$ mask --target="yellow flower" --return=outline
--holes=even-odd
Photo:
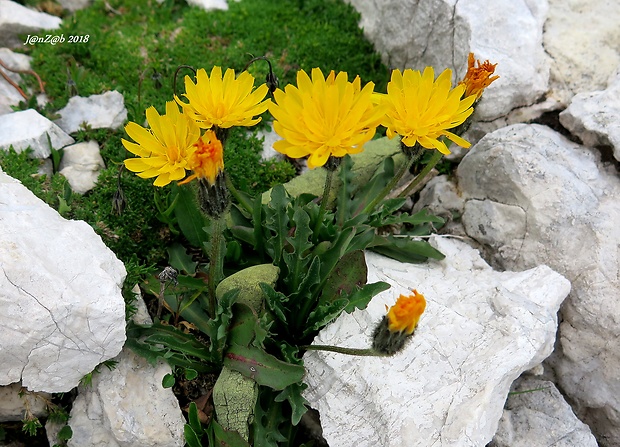
[[[373,98],[374,83],[370,82],[362,89],[359,75],[353,82],[349,82],[347,72],[341,72],[336,75],[332,70],[326,79],[319,68],[314,68],[311,73],[312,80],[303,69],[297,73],[297,87],[290,85],[286,86],[284,91],[276,90],[274,94],[275,102],[270,104],[269,109],[275,119],[274,130],[284,139],[274,143],[274,149],[293,158],[299,158],[309,155],[308,164],[309,169],[324,165],[330,156],[338,157],[361,152],[363,145],[373,137],[383,115],[382,108],[377,106]]]
[[[172,101],[166,103],[166,115],[160,116],[153,106],[146,109],[146,116],[150,129],[145,128],[133,122],[129,122],[125,127],[126,133],[137,143],[122,139],[123,146],[130,152],[139,157],[124,160],[124,164],[129,171],[136,172],[139,177],[144,178],[156,177],[153,185],[163,187],[172,181],[182,179],[187,168],[187,156],[192,151],[192,147],[200,137],[200,130],[195,122],[180,112],[178,106]]]
[[[387,314],[389,332],[404,332],[407,334],[412,334],[416,327],[420,318],[426,307],[426,302],[424,296],[413,289],[413,294],[409,296],[401,295],[394,306],[390,308]]]
[[[254,83],[254,77],[246,71],[242,72],[235,80],[235,70],[227,69],[223,77],[221,67],[214,66],[209,77],[204,69],[198,69],[195,84],[188,75],[184,78],[186,91],[184,95],[190,103],[185,103],[175,96],[175,100],[183,109],[186,114],[195,120],[200,128],[209,129],[215,126],[221,128],[229,128],[233,126],[252,126],[258,123],[262,118],[253,118],[267,110],[270,100],[263,101],[268,91],[268,87],[264,84],[253,91]]]
[[[466,86],[464,96],[467,97],[475,94],[477,100],[481,96],[485,88],[489,86],[494,81],[500,77],[498,76],[491,76],[494,72],[497,64],[492,64],[487,60],[482,63],[478,60],[474,60],[474,53],[469,53],[468,60],[468,69],[466,74],[462,81],[458,84]],[[475,66],[476,62],[478,66]]]
[[[418,71],[407,69],[402,73],[398,70],[393,70],[390,82],[388,83],[386,95],[381,95],[382,101],[386,107],[385,119],[381,122],[387,129],[388,137],[393,138],[396,134],[401,135],[403,144],[411,148],[417,143],[428,149],[436,149],[445,154],[451,154],[446,145],[441,139],[442,135],[461,146],[468,148],[471,144],[457,135],[448,131],[463,123],[470,116],[473,111],[471,107],[476,97],[472,96],[461,99],[465,90],[465,86],[458,86],[451,90],[451,69],[446,69],[435,81],[433,67],[427,67],[422,74]]]
[[[184,184],[196,178],[203,178],[207,180],[210,185],[213,185],[218,174],[224,169],[223,154],[223,148],[222,144],[217,138],[214,131],[207,130],[203,136],[194,144],[194,150],[189,154],[187,167],[194,173],[178,184]]]

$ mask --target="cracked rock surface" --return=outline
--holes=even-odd
[[[88,224],[81,221],[67,221],[18,182],[0,171],[0,309],[0,386],[20,381],[30,391],[65,392],[75,387],[83,376],[93,370],[96,365],[117,355],[125,342],[125,308],[121,287],[126,273],[123,265]]]
[[[599,447],[588,426],[579,420],[556,387],[552,382],[531,376],[525,375],[513,383],[512,394],[508,398],[499,426],[498,432],[488,447],[530,447],[535,446],[570,447]]]
[[[459,186],[466,201],[463,221],[467,234],[488,248],[493,262],[507,269],[522,270],[544,263],[571,280],[572,289],[560,312],[562,318],[555,352],[549,362],[555,371],[558,386],[576,403],[577,416],[591,427],[601,445],[612,447],[620,446],[620,383],[617,376],[620,366],[620,302],[620,233],[617,226],[620,221],[620,179],[613,165],[601,163],[599,151],[575,144],[545,126],[520,124],[503,128],[485,136],[462,161],[457,171]]]
[[[366,253],[369,268],[368,281],[384,280],[393,287],[372,299],[367,310],[342,315],[319,334],[313,343],[360,348],[368,348],[373,330],[384,314],[386,305],[392,306],[400,293],[408,293],[414,288],[426,296],[427,306],[416,332],[403,351],[392,357],[359,357],[316,351],[308,351],[304,357],[307,369],[305,398],[320,412],[324,436],[331,447],[370,446],[392,447],[439,446],[482,446],[493,439],[511,383],[524,371],[539,363],[552,352],[557,326],[557,310],[571,288],[569,282],[546,266],[541,266],[522,272],[496,272],[482,260],[477,251],[462,242],[433,236],[432,243],[447,256],[443,261],[424,264],[404,264],[370,252]]]

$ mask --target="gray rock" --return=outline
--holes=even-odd
[[[277,158],[281,159],[285,156],[273,148],[273,144],[277,141],[282,139],[274,130],[266,131],[260,130],[256,133],[258,138],[263,138],[263,150],[261,156],[262,160],[268,160],[272,158]]]
[[[93,129],[106,128],[117,129],[123,125],[127,118],[127,111],[124,105],[124,99],[121,93],[114,91],[110,91],[103,94],[86,97],[75,96],[71,98],[66,106],[58,112],[61,117],[54,122],[67,133],[73,133],[83,128],[83,123],[85,123]]]
[[[606,86],[609,78],[620,64],[620,27],[620,2],[605,0],[549,0],[548,18],[544,26],[544,47],[551,60],[550,96],[556,98],[566,107],[575,94],[603,90]]]
[[[366,257],[369,268],[368,282],[382,280],[390,283],[393,288],[373,298],[366,310],[343,315],[321,331],[313,343],[360,348],[368,348],[373,330],[400,293],[409,294],[414,287],[427,298],[427,306],[414,335],[402,351],[391,357],[359,357],[316,351],[308,351],[304,357],[307,373],[304,380],[309,386],[304,396],[320,413],[324,436],[331,447],[370,446],[384,447],[447,446],[482,446],[491,440],[496,431],[510,385],[524,371],[539,363],[552,352],[557,325],[557,310],[571,288],[568,281],[544,265],[524,272],[495,272],[481,259],[477,251],[459,241],[434,236],[430,241],[447,256],[443,261],[424,264],[405,264],[368,252]]]
[[[185,445],[183,430],[185,421],[177,400],[171,389],[165,389],[161,386],[163,375],[171,373],[171,367],[161,360],[155,365],[150,364],[127,348],[123,348],[121,354],[114,359],[118,362],[113,370],[102,367],[99,373],[93,375],[92,385],[80,387],[78,396],[73,404],[69,424],[73,431],[73,436],[68,443],[68,447],[123,447],[127,446],[152,447],[181,447]],[[134,321],[139,324],[151,323],[144,301],[138,296],[135,302],[138,311],[134,317]],[[134,293],[139,294],[139,289],[135,288]]]
[[[589,93],[581,93],[574,96],[568,108],[560,114],[560,121],[563,126],[579,137],[584,144],[591,147],[598,146],[609,146],[613,149],[614,157],[620,162],[620,72],[612,80],[607,89]]]
[[[92,4],[93,0],[58,0],[58,3],[66,10],[73,12],[86,8]]]
[[[212,10],[228,10],[228,4],[226,0],[187,0],[187,3],[192,6],[196,6],[207,11]]]
[[[0,387],[0,422],[13,421],[19,421],[23,420],[27,407],[32,414],[37,417],[47,416],[47,410],[46,399],[51,399],[50,393],[35,393],[27,392],[20,396],[20,393],[23,389],[20,383],[15,383],[10,385]]]
[[[8,82],[0,75],[0,115],[14,112],[11,106],[17,106],[20,102],[25,100],[19,92]],[[13,52],[7,48],[0,48],[0,60],[7,66],[15,70],[26,70],[30,69],[30,63],[31,57],[23,54]],[[10,78],[15,84],[19,85],[22,80],[21,76],[17,73],[13,72],[0,66],[0,71]]]
[[[555,370],[559,386],[576,404],[577,415],[591,427],[602,446],[620,446],[620,383],[617,378],[620,367],[620,322],[617,317],[620,313],[620,275],[620,233],[617,226],[620,221],[620,180],[615,168],[601,164],[598,151],[575,144],[546,127],[537,125],[515,125],[490,133],[478,143],[461,162],[457,172],[459,187],[466,201],[463,219],[467,234],[489,248],[492,261],[510,270],[521,270],[545,263],[572,281],[572,292],[562,306],[558,345],[550,362]]]
[[[445,175],[441,175],[431,179],[425,187],[420,193],[419,197],[413,208],[414,213],[426,208],[430,213],[443,218],[446,222],[446,226],[442,228],[442,232],[451,234],[464,235],[464,231],[458,222],[464,210],[464,201],[459,192],[457,187],[454,182]]]
[[[123,265],[85,222],[65,220],[18,182],[5,174],[0,172],[0,260],[0,309],[0,378],[0,386],[21,381],[24,387],[32,391],[65,392],[75,387],[83,376],[93,370],[95,366],[119,353],[125,341],[125,304],[120,290],[126,273]]]
[[[496,72],[501,77],[486,90],[476,112],[479,120],[489,121],[503,116],[515,108],[534,104],[548,91],[549,63],[542,46],[543,32],[547,9],[547,1],[530,0],[518,2],[510,0],[416,0],[405,2],[398,0],[348,0],[361,14],[361,25],[366,36],[381,54],[384,62],[391,67],[422,69],[428,65],[433,66],[437,74],[448,66],[457,72],[455,81],[461,79],[465,73],[468,53],[473,52],[477,59],[487,59],[498,64]]]
[[[59,28],[62,21],[60,18],[44,13],[38,12],[23,6],[11,0],[0,0],[0,47],[9,47],[16,48],[21,47],[25,43],[21,35],[36,35],[44,30],[54,30]]]
[[[54,149],[59,149],[67,145],[73,144],[74,140],[55,124],[32,109],[16,112],[4,115],[0,115],[0,150],[8,150],[11,145],[18,154],[29,147],[33,151],[31,155],[34,158],[47,158],[51,155],[50,142]]]
[[[552,382],[525,375],[518,379],[513,385],[511,390],[514,394],[509,395],[496,435],[488,447],[598,447],[596,440],[588,427],[576,417],[570,406]]]
[[[105,164],[103,159],[100,154],[99,145],[96,141],[89,141],[75,144],[64,148],[63,156],[59,168],[59,173],[66,177],[73,191],[82,194],[92,189],[96,184],[99,173],[101,169],[105,168]]]

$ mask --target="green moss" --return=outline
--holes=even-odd
[[[153,104],[163,114],[166,101],[172,100],[175,90],[173,82],[175,72],[180,65],[209,69],[215,64],[241,71],[252,57],[267,55],[272,63],[281,87],[294,81],[298,70],[319,67],[326,73],[332,70],[349,72],[350,79],[359,74],[363,82],[374,81],[377,90],[384,91],[389,72],[357,26],[359,15],[341,0],[256,0],[230,1],[228,11],[207,11],[187,5],[184,0],[166,0],[160,5],[154,0],[96,0],[89,8],[64,16],[62,28],[53,33],[66,36],[88,36],[88,42],[25,46],[21,49],[33,57],[32,68],[42,77],[50,103],[41,112],[50,118],[74,95],[87,96],[116,89],[124,95],[129,120],[143,124],[145,120],[145,109]],[[128,206],[120,217],[113,212],[112,199],[116,190],[118,167],[128,155],[120,140],[127,137],[122,129],[117,131],[88,129],[72,135],[78,141],[98,140],[107,168],[102,171],[95,189],[83,196],[69,193],[63,176],[35,176],[39,161],[30,159],[24,154],[0,153],[0,162],[9,174],[19,179],[38,196],[69,218],[86,220],[122,260],[161,264],[165,258],[165,247],[173,238],[166,225],[157,219],[153,201],[154,188],[151,182],[124,171],[121,180]],[[226,168],[234,184],[243,191],[256,195],[295,176],[294,168],[285,161],[261,161],[262,142],[251,129],[233,129],[228,138],[225,155]],[[268,72],[268,63],[260,60],[248,68],[261,84]],[[183,94],[183,76],[192,74],[190,69],[182,69],[178,76],[176,94]],[[32,76],[24,79],[35,92],[38,86]],[[269,114],[265,113],[259,128],[268,127]],[[65,200],[67,207],[60,207]]]
[[[231,131],[226,142],[226,147],[224,156],[226,169],[234,185],[241,190],[253,194],[262,193],[276,184],[286,182],[295,176],[295,170],[291,164],[285,161],[270,160],[266,161],[261,160],[261,154],[263,146],[263,139],[257,137],[255,133],[248,134],[247,130],[238,128]]]
[[[122,261],[128,261],[136,258],[143,263],[150,264],[162,262],[167,257],[165,248],[170,239],[168,228],[157,219],[152,209],[153,188],[151,184],[125,171],[122,177],[122,184],[128,204],[124,212],[119,216],[112,210],[112,198],[116,190],[118,171],[118,166],[112,164],[100,172],[97,187],[85,195],[68,193],[67,180],[61,174],[55,174],[49,177],[45,175],[36,175],[41,161],[29,158],[26,152],[18,153],[11,151],[0,151],[0,165],[7,174],[19,180],[39,198],[55,209],[60,209],[61,200],[65,202],[69,209],[61,210],[64,218],[79,219],[88,222]]]

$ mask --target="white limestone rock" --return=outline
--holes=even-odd
[[[32,391],[65,392],[75,387],[83,376],[100,363],[117,355],[125,342],[125,308],[121,287],[126,273],[123,265],[103,243],[90,226],[84,222],[65,220],[18,182],[5,174],[0,173],[0,307],[0,386],[21,381],[23,386]]]
[[[93,129],[106,128],[117,129],[123,125],[127,118],[127,111],[124,105],[124,97],[117,91],[110,91],[103,94],[86,97],[75,96],[69,99],[68,104],[57,113],[62,117],[54,121],[56,124],[67,133],[72,133],[84,128],[82,123],[85,123]]]
[[[68,442],[68,447],[117,447],[130,446],[153,447],[181,447],[185,445],[183,430],[185,421],[176,398],[170,389],[164,389],[161,384],[164,375],[171,372],[170,366],[161,361],[154,368],[144,359],[126,348],[114,359],[119,362],[112,372],[102,366],[100,373],[94,374],[91,387],[80,387],[79,394],[73,404],[69,423],[73,431],[73,436]]]
[[[121,354],[115,358],[118,363],[114,369],[101,368],[100,373],[94,374],[91,387],[80,387],[78,396],[73,404],[69,424],[73,431],[73,437],[68,442],[68,447],[120,447],[129,446],[152,447],[181,447],[185,445],[183,432],[185,421],[177,399],[171,389],[164,389],[161,384],[164,375],[171,373],[171,367],[161,360],[154,366],[149,364],[145,359],[135,354],[128,348],[123,348]],[[140,324],[145,324],[151,321],[142,298],[138,297],[135,303],[139,310],[133,319]]]
[[[611,146],[616,159],[620,162],[620,72],[618,72],[606,90],[587,93],[579,93],[573,97],[568,108],[560,113],[560,121],[563,126],[580,138],[584,145],[592,147],[597,146]]]
[[[86,8],[92,4],[93,0],[58,0],[58,3],[66,10],[73,12]]]
[[[550,363],[554,367],[560,388],[576,405],[577,416],[590,426],[602,446],[620,446],[620,382],[617,375],[620,370],[620,303],[617,298],[620,294],[620,233],[617,226],[620,221],[620,179],[614,167],[601,165],[599,151],[575,144],[548,128],[537,125],[513,125],[488,135],[476,145],[462,161],[457,171],[459,186],[466,200],[463,222],[468,235],[490,248],[493,261],[510,270],[526,269],[544,263],[572,281],[572,292],[561,308],[562,323],[559,328],[559,341]]]
[[[228,4],[226,0],[186,0],[188,4],[192,6],[196,6],[208,11],[211,10],[228,10]]]
[[[568,281],[545,266],[518,273],[493,271],[480,257],[477,251],[462,242],[434,236],[432,243],[447,256],[444,261],[424,264],[405,264],[368,252],[366,257],[369,268],[368,281],[384,280],[393,287],[374,298],[366,310],[343,315],[320,332],[313,343],[360,348],[368,347],[375,326],[400,294],[415,288],[427,298],[427,306],[415,334],[402,352],[392,357],[358,357],[310,350],[304,357],[307,373],[305,398],[320,412],[324,436],[331,447],[370,446],[384,447],[447,446],[483,446],[494,436],[511,383],[524,371],[541,362],[552,351],[557,325],[557,310],[571,288]]]
[[[274,143],[282,139],[274,130],[267,131],[259,130],[257,134],[258,139],[263,138],[263,150],[261,155],[261,159],[268,160],[273,158],[277,158],[281,159],[284,157],[281,153],[276,151],[273,147]]]
[[[49,141],[54,149],[59,149],[63,147],[75,143],[74,139],[67,134],[55,124],[43,116],[33,109],[16,112],[4,115],[0,115],[0,150],[8,150],[11,145],[19,153],[30,147],[33,151],[31,155],[34,158],[48,158],[51,153]]]
[[[23,388],[18,382],[7,386],[0,386],[0,422],[13,421],[20,421],[24,419],[27,405],[30,412],[37,417],[47,416],[47,409],[46,400],[51,399],[51,395],[47,393],[33,393],[27,392],[19,395]]]
[[[525,375],[516,381],[511,390],[514,394],[509,395],[496,435],[488,447],[544,447],[548,446],[559,447],[599,447],[589,427],[576,417],[570,406],[552,382]]]
[[[105,168],[105,164],[103,159],[100,154],[99,145],[96,141],[90,141],[75,144],[64,148],[63,155],[59,168],[59,173],[66,177],[73,191],[82,194],[86,193],[93,188],[96,184],[99,173],[101,169]]]
[[[416,0],[405,2],[398,0],[347,0],[361,13],[361,25],[366,36],[381,54],[385,63],[393,68],[407,68],[422,69],[428,65],[433,66],[437,74],[448,66],[456,71],[455,81],[462,79],[466,69],[468,52],[473,52],[477,59],[490,61],[498,64],[496,72],[501,77],[489,87],[477,107],[476,115],[479,120],[490,121],[503,116],[516,108],[535,104],[548,90],[549,62],[542,46],[543,30],[547,9],[547,0],[526,0],[517,2],[510,0]]]
[[[605,0],[548,0],[549,4],[548,18],[545,23],[543,41],[545,50],[551,59],[550,95],[566,106],[575,94],[602,90],[606,87],[608,79],[620,64],[620,26],[620,2]]]
[[[27,8],[11,0],[0,0],[0,47],[4,47],[17,48],[23,45],[24,41],[20,35],[34,35],[39,33],[44,30],[54,30],[59,28],[62,21],[60,18],[44,13]]]
[[[25,100],[14,87],[0,75],[0,115],[8,114],[13,112],[12,106],[17,106],[20,102]],[[7,48],[0,48],[0,60],[6,65],[12,69],[17,70],[26,70],[30,69],[30,63],[31,57],[23,54],[13,52]],[[10,78],[15,84],[20,85],[22,79],[19,74],[6,69],[0,66],[0,71]]]

